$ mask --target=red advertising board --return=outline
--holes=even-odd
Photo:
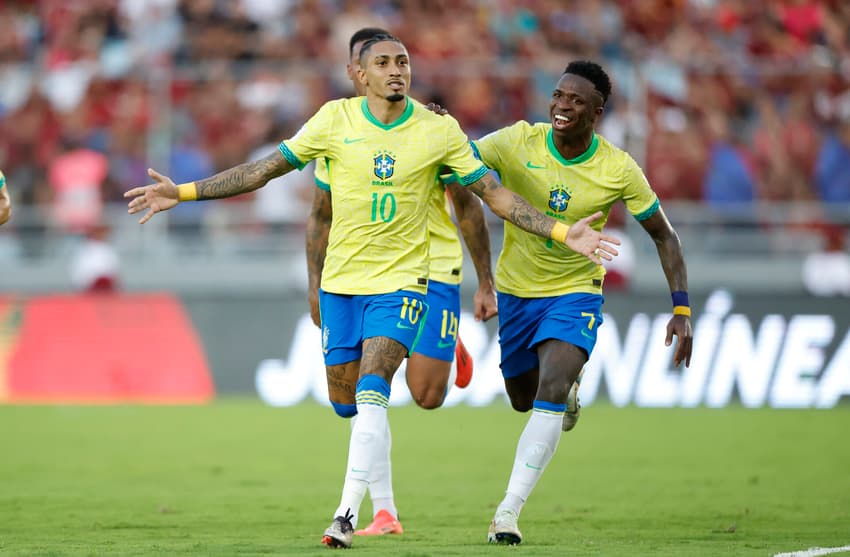
[[[0,402],[21,403],[117,403],[132,402],[155,403],[201,403],[212,399],[215,390],[202,344],[180,301],[170,294],[108,295],[56,295],[25,298],[0,298]]]

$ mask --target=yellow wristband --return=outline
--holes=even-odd
[[[195,182],[191,182],[189,183],[180,184],[177,186],[178,190],[178,199],[180,202],[187,201],[192,201],[197,200],[197,188]]]
[[[552,228],[550,232],[550,238],[563,244],[565,244],[567,235],[570,227],[560,222],[556,222]]]
[[[689,317],[691,316],[691,311],[690,307],[686,306],[674,306],[673,311],[673,315],[683,315]]]

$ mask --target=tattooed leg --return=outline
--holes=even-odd
[[[329,399],[333,402],[339,404],[355,404],[355,390],[360,368],[360,359],[343,364],[326,366],[326,373],[328,388]]]
[[[401,364],[408,351],[402,344],[388,337],[379,336],[364,340],[360,367],[361,375],[372,374],[381,376],[390,384],[394,374]]]

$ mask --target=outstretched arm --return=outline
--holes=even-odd
[[[640,222],[655,243],[663,271],[674,299],[674,314],[668,324],[665,342],[668,347],[672,344],[673,336],[678,337],[673,360],[676,367],[684,362],[686,367],[689,366],[692,350],[692,327],[690,317],[690,309],[687,297],[687,272],[680,241],[678,236],[660,206],[658,211],[646,220]]]
[[[580,220],[569,227],[541,213],[520,196],[503,186],[487,173],[483,178],[467,186],[472,191],[481,198],[496,215],[526,231],[545,238],[551,238],[561,242],[574,251],[585,256],[596,264],[601,264],[603,259],[610,260],[619,253],[612,245],[620,245],[619,240],[612,236],[598,232],[590,227],[591,223],[602,217],[601,211]]]
[[[481,201],[467,189],[454,182],[447,186],[455,211],[460,230],[468,249],[475,268],[478,280],[478,289],[474,297],[474,314],[476,321],[488,320],[497,314],[497,304],[493,277],[489,233]]]
[[[263,186],[271,179],[282,175],[294,169],[278,150],[259,160],[242,164],[219,173],[211,177],[186,184],[175,185],[171,179],[149,168],[148,174],[156,183],[131,189],[124,194],[124,198],[132,198],[128,204],[128,213],[133,214],[148,210],[139,221],[142,225],[158,212],[168,210],[182,201],[215,199],[229,197],[256,190]]]
[[[0,225],[1,225],[7,222],[11,216],[11,199],[5,184],[5,178],[2,172],[0,172]]]
[[[329,232],[332,220],[331,192],[326,190],[316,187],[311,212],[307,222],[306,233],[306,248],[308,279],[308,300],[310,307],[311,319],[316,326],[321,326],[318,291],[321,283],[321,278],[328,242]]]

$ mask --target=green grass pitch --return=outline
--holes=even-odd
[[[661,409],[614,408],[600,403],[586,408],[575,431],[563,435],[558,451],[519,519],[525,540],[520,547],[487,546],[486,528],[506,485],[516,441],[528,417],[499,404],[486,408],[458,407],[426,412],[413,407],[391,408],[395,492],[405,535],[354,540],[353,554],[406,556],[479,555],[630,555],[677,556],[760,555],[850,544],[850,409],[846,405],[833,410]],[[319,540],[337,504],[343,478],[349,426],[329,409],[312,404],[277,410],[246,399],[224,399],[204,407],[141,406],[0,406],[0,555],[328,555]],[[366,498],[361,525],[367,524],[371,506]]]

